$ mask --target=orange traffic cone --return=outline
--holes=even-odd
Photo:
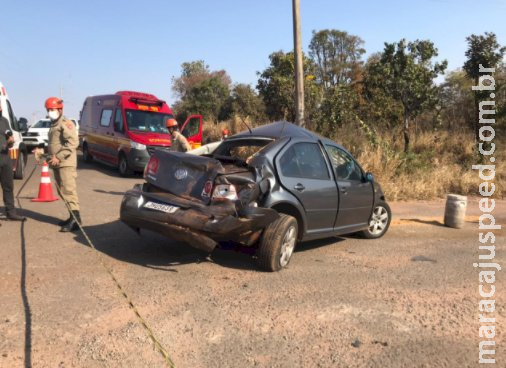
[[[33,198],[32,201],[35,202],[49,202],[58,200],[58,197],[54,197],[52,190],[52,188],[49,171],[48,165],[45,161],[42,167],[41,180],[39,190],[38,198]]]

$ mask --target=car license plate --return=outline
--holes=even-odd
[[[144,208],[152,209],[155,210],[167,213],[172,213],[176,212],[179,208],[180,207],[175,206],[157,203],[149,201],[144,204]]]

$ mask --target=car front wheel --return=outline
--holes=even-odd
[[[391,219],[391,210],[388,204],[383,201],[381,201],[375,205],[375,206],[370,219],[368,229],[361,232],[362,236],[369,239],[374,239],[382,237],[387,231],[389,227]]]
[[[20,150],[19,152],[19,156],[16,165],[16,169],[14,175],[14,179],[21,180],[22,178],[23,180],[26,163],[27,158],[26,153]]]
[[[298,232],[298,224],[294,217],[280,213],[280,217],[275,221],[267,226],[262,236],[257,253],[258,258],[257,260],[258,266],[267,271],[278,271],[287,266],[291,258],[297,242]]]

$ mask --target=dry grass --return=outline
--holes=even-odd
[[[480,156],[475,152],[473,135],[464,133],[458,134],[450,134],[443,132],[436,135],[427,133],[420,134],[415,141],[409,154],[404,154],[399,149],[392,150],[386,145],[380,145],[375,148],[368,146],[357,155],[359,161],[366,170],[373,172],[389,199],[394,200],[444,198],[449,193],[465,195],[479,195],[479,184],[484,181],[479,177],[477,170],[472,170],[472,164],[480,164]],[[506,150],[499,148],[505,146],[506,142],[496,140],[495,163],[495,177],[493,181],[495,188],[494,198],[505,198],[506,168]]]
[[[203,125],[203,131],[204,143],[206,143],[220,140],[222,136],[223,129],[228,129],[231,135],[238,133],[247,129],[246,123],[251,129],[259,125],[261,125],[250,121],[250,119],[246,119],[243,123],[243,120],[237,117],[236,118],[216,124],[212,122],[205,121]]]
[[[480,155],[475,151],[473,134],[469,132],[454,133],[444,132],[424,132],[412,137],[411,152],[407,154],[403,153],[403,143],[400,134],[391,132],[379,134],[360,126],[339,128],[331,138],[351,151],[365,170],[373,173],[376,179],[381,185],[388,199],[395,200],[444,198],[449,193],[464,195],[479,195],[479,186],[483,181],[479,176],[477,170],[472,170],[472,165],[481,164],[491,164],[487,160],[480,163]],[[497,134],[495,139],[496,149],[494,153],[495,161],[495,177],[492,182],[496,185],[493,198],[506,198],[506,140]],[[204,123],[204,136],[211,141],[220,140],[222,129],[227,128],[233,134],[247,129],[239,118],[216,124]],[[247,120],[248,125],[253,128],[258,125]]]

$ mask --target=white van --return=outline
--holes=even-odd
[[[2,116],[7,119],[15,140],[14,146],[8,151],[13,163],[14,177],[16,179],[23,179],[25,169],[27,160],[27,150],[25,145],[23,142],[18,121],[14,114],[6,89],[0,81],[0,103],[2,107]]]

